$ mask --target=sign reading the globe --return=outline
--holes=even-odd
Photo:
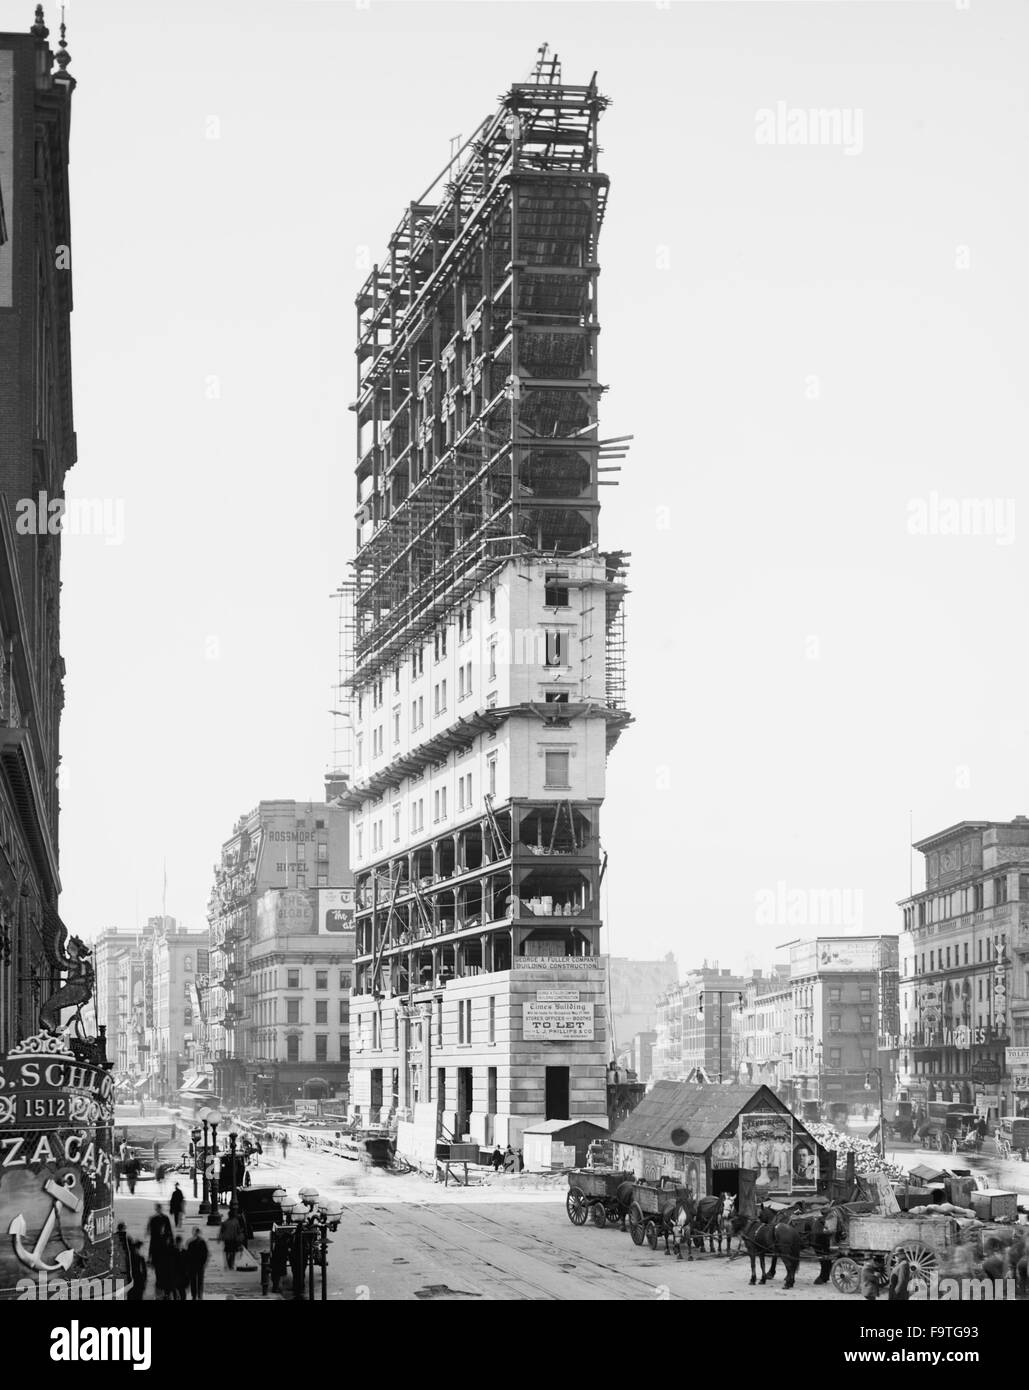
[[[276,909],[276,923],[279,934],[305,934],[310,933],[314,918],[311,904],[306,893],[295,891],[279,892]]]
[[[26,1040],[0,1060],[0,1294],[13,1294],[20,1280],[34,1279],[44,1270],[50,1282],[107,1276],[111,1271],[113,1222],[112,1160],[113,1082],[108,1070],[77,1060],[65,1035],[42,1033]]]
[[[594,1007],[592,1003],[558,1002],[537,1001],[523,1004],[523,1035],[526,1039],[549,1040],[594,1040]]]

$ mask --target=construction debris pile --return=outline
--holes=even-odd
[[[855,1156],[855,1170],[860,1175],[883,1173],[892,1181],[901,1180],[904,1176],[903,1170],[897,1165],[888,1162],[880,1155],[876,1146],[866,1140],[845,1135],[830,1125],[822,1123],[808,1123],[806,1127],[811,1136],[824,1148],[835,1152],[839,1156],[837,1162],[838,1170],[846,1161],[846,1156],[852,1152]]]

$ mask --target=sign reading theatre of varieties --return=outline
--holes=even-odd
[[[79,1279],[101,1279],[111,1275],[113,1220],[112,1160],[113,1082],[109,1070],[78,1060],[66,1035],[43,1032],[22,1042],[0,1060],[0,1298],[17,1296],[45,1274],[50,1288]]]
[[[594,1007],[592,1002],[578,1002],[578,993],[573,991],[539,990],[535,1001],[526,1001],[523,1005],[523,1038],[539,1040],[594,1040]]]

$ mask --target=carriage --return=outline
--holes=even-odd
[[[671,1178],[663,1177],[658,1185],[639,1181],[633,1184],[633,1196],[628,1215],[630,1235],[634,1244],[641,1247],[645,1240],[652,1250],[656,1250],[660,1237],[666,1236],[671,1232],[677,1208],[681,1205],[689,1205],[692,1200],[690,1189],[676,1184]]]
[[[861,1267],[868,1259],[878,1257],[882,1268],[881,1282],[885,1282],[893,1268],[902,1260],[908,1260],[912,1279],[926,1282],[932,1272],[939,1269],[941,1256],[959,1243],[959,1226],[953,1217],[938,1214],[923,1216],[869,1214],[850,1214],[844,1231],[840,1231],[830,1272],[831,1282],[838,1291],[848,1294],[858,1293],[861,1283]]]
[[[632,1172],[603,1169],[571,1170],[568,1174],[569,1190],[566,1199],[566,1208],[568,1216],[573,1225],[582,1226],[589,1220],[602,1230],[609,1222],[622,1222],[623,1212],[616,1194],[620,1185],[633,1180]]]

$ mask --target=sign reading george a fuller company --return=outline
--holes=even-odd
[[[523,1003],[523,1038],[538,1040],[594,1040],[594,1007],[592,1003],[561,1002],[545,1002],[537,1000]]]
[[[66,1036],[42,1033],[26,1040],[0,1060],[0,1297],[14,1295],[19,1283],[45,1272],[51,1285],[80,1278],[103,1278],[111,1273],[113,1221],[112,1161],[113,1083],[108,1070],[77,1059]]]

